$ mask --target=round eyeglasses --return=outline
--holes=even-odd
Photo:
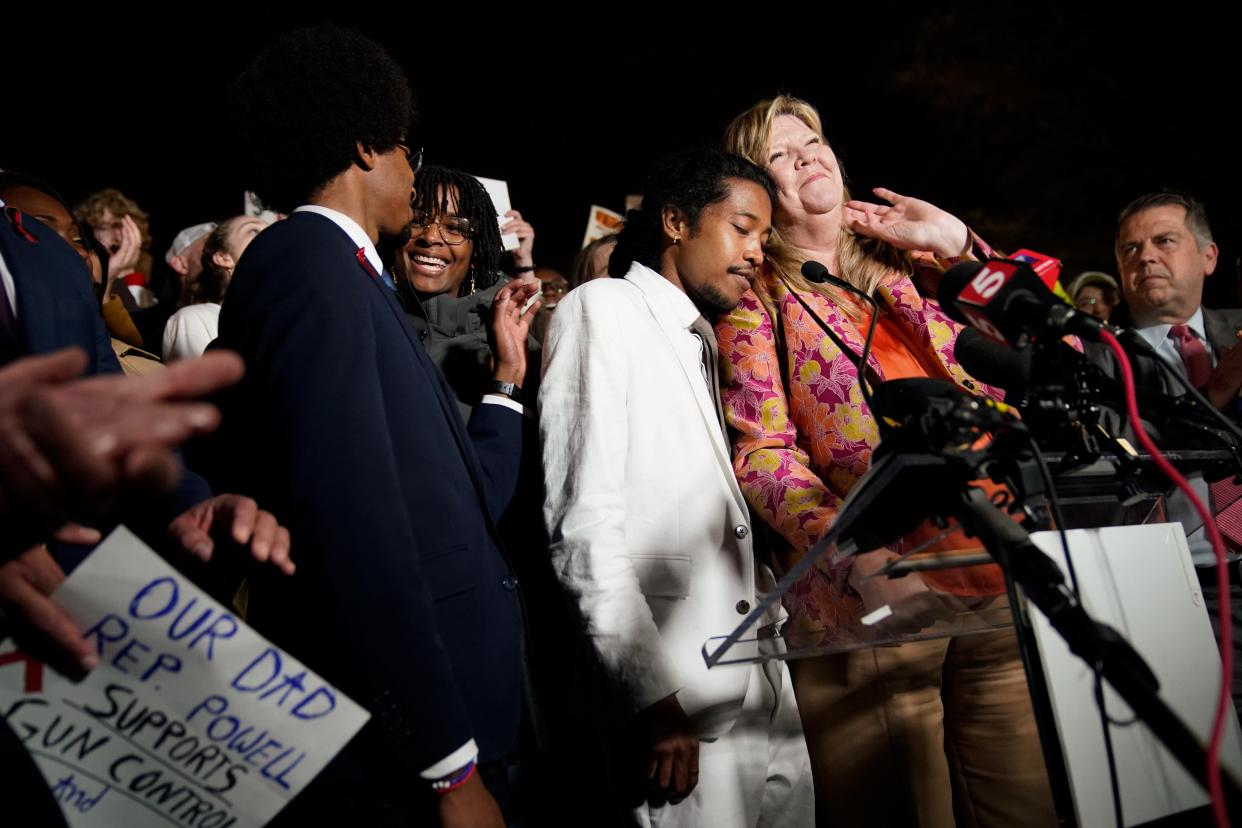
[[[414,209],[411,224],[411,237],[417,237],[427,232],[432,225],[439,225],[441,238],[447,243],[454,245],[463,243],[466,239],[472,236],[472,227],[469,219],[453,216],[443,216],[436,218],[424,211]]]

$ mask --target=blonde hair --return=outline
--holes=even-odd
[[[153,263],[149,252],[151,241],[148,213],[140,208],[136,202],[115,188],[108,188],[89,195],[76,205],[73,212],[76,219],[81,223],[89,225],[93,229],[102,223],[105,210],[118,219],[128,215],[135,223],[140,234],[140,257],[134,268],[150,277]]]
[[[735,118],[725,130],[724,147],[726,151],[740,155],[766,169],[774,121],[785,114],[800,120],[827,144],[818,112],[806,101],[783,94],[756,104]],[[870,294],[894,275],[911,276],[915,270],[910,255],[883,241],[858,235],[842,221],[837,246],[836,276]],[[809,258],[806,253],[785,241],[778,228],[774,228],[765,254],[766,262],[800,291],[818,292],[838,305],[851,316],[856,315],[854,302],[844,301],[837,288],[809,282],[801,274],[801,267]],[[844,185],[844,171],[837,162],[843,179],[844,199],[850,199],[848,187]],[[826,263],[831,269],[834,263]]]
[[[115,188],[108,188],[91,194],[78,203],[74,210],[75,218],[94,227],[102,223],[105,211],[111,212],[115,217],[120,218],[127,215],[133,219],[139,230],[142,238],[141,246],[145,249],[150,244],[149,227],[149,215],[134,201]]]

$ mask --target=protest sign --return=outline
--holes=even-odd
[[[58,589],[53,598],[74,620],[101,656],[99,666],[77,684],[16,649],[11,641],[0,645],[0,713],[39,765],[70,826],[241,828],[262,826],[290,801],[360,729],[370,715],[287,653],[269,643],[164,561],[122,526],[114,531]]]
[[[624,216],[607,208],[597,205],[591,205],[586,230],[583,241],[582,248],[586,246],[595,240],[620,231],[624,225],[625,221]]]

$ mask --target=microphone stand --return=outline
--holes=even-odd
[[[1060,568],[1033,543],[1025,530],[987,500],[981,490],[967,486],[960,489],[953,515],[967,532],[979,538],[1005,573],[1022,588],[1028,600],[1042,612],[1073,653],[1089,665],[1097,666],[1110,684],[1191,776],[1208,791],[1206,751],[1192,731],[1159,697],[1159,683],[1141,656],[1116,630],[1091,618],[1067,586]],[[1242,814],[1242,788],[1226,768],[1221,771],[1228,809],[1234,814]]]
[[[906,424],[886,440],[889,450],[876,449],[871,468],[849,493],[832,528],[795,565],[713,652],[704,643],[703,656],[708,668],[720,663],[724,655],[812,565],[836,544],[838,558],[878,547],[909,531],[915,513],[893,508],[894,498],[882,495],[898,488],[904,508],[918,502],[924,517],[955,518],[967,534],[977,536],[1005,574],[1007,584],[1021,586],[1030,603],[1043,613],[1074,654],[1099,670],[1139,718],[1204,790],[1208,790],[1206,750],[1186,724],[1158,697],[1159,683],[1141,656],[1115,629],[1092,619],[1067,585],[1059,567],[1032,542],[1028,532],[994,504],[971,482],[986,477],[1006,480],[1022,502],[1026,493],[1024,465],[1030,463],[1011,448],[998,456],[997,448],[1020,445],[1021,440],[1010,441],[1003,427],[990,448],[976,451],[956,438],[933,446],[944,435],[960,434],[970,416],[980,411],[978,425],[996,428],[996,420],[986,408],[971,399],[954,407],[936,400],[925,413],[905,417]],[[1242,788],[1226,768],[1220,771],[1228,809],[1242,815]],[[915,488],[923,495],[913,502],[907,493]],[[1025,429],[1020,423],[1013,426],[1015,432]]]

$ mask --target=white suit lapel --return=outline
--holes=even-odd
[[[670,353],[680,367],[698,410],[701,424],[707,431],[714,455],[730,492],[740,509],[745,510],[746,504],[735,477],[725,436],[721,432],[718,417],[709,395],[705,396],[699,391],[705,384],[702,366],[697,358],[691,363],[682,357],[682,353],[676,344],[676,337],[685,335],[688,326],[681,325],[662,295],[663,286],[652,282],[656,279],[663,281],[663,277],[644,267],[634,263],[624,278],[638,288],[662,335]]]

